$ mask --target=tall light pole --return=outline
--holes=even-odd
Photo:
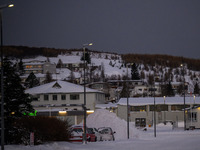
[[[5,8],[12,7],[15,5],[13,4],[4,4],[6,5],[1,5],[0,8],[0,24],[1,28],[0,26],[1,38],[1,48],[0,46],[1,50],[1,150],[4,150],[4,135],[5,137],[4,132],[5,128],[4,121],[4,91],[3,74],[4,74],[3,67],[3,33],[2,18],[2,10]]]
[[[86,43],[88,44],[83,44],[83,52],[84,66],[84,124],[83,129],[84,127],[83,140],[83,144],[86,144],[87,143],[86,130],[86,81],[85,83],[86,79],[85,71],[86,67],[85,54],[85,47],[87,46],[91,46],[94,44],[92,43]]]
[[[127,63],[126,67],[127,69],[127,75],[126,84],[127,98],[127,139],[129,139],[129,128],[130,116],[130,112],[129,99],[129,93],[128,80],[128,65],[130,65],[130,66],[134,64],[131,63]]]
[[[165,110],[164,111],[164,123],[165,125],[166,118],[166,114]],[[164,109],[165,109],[165,100],[166,96],[162,97],[164,98]]]
[[[156,90],[155,85],[155,77],[154,80],[154,137],[156,137],[156,110],[155,97],[155,88]]]
[[[128,64],[126,65],[127,71],[127,77],[126,81],[127,79],[126,84],[126,90],[127,94],[126,92],[127,96],[127,139],[129,139],[129,114],[130,116],[129,112],[130,114],[129,109],[129,94],[128,89],[129,91],[128,84]]]
[[[185,110],[186,112],[185,107],[185,79],[184,72],[185,74],[184,66],[185,65],[181,64],[183,77],[183,88],[184,94],[183,92],[184,96],[184,130],[186,130],[186,117]]]

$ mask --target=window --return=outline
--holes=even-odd
[[[192,120],[194,122],[198,121],[197,120],[197,113],[195,112],[191,112],[193,113],[189,112],[188,115],[188,120]]]
[[[29,69],[34,67],[31,65],[27,65],[25,68]]]
[[[49,96],[48,95],[44,95],[44,100],[48,101],[49,100]]]
[[[53,100],[57,100],[57,95],[53,95]]]
[[[40,97],[39,95],[31,95],[30,98],[34,101],[39,101]]]
[[[130,111],[138,111],[143,112],[141,111],[146,111],[146,106],[130,106]]]
[[[34,101],[38,101],[39,97],[34,97],[36,96],[32,97],[33,102]]]
[[[61,95],[61,100],[66,100],[66,95]]]
[[[79,95],[77,94],[71,94],[70,96],[70,100],[79,100]]]
[[[172,111],[183,111],[184,109],[184,105],[172,105],[171,108]],[[190,107],[189,105],[185,105],[185,108]]]
[[[156,110],[155,111],[159,112],[164,111],[168,111],[168,105],[160,104],[162,105],[156,105]],[[150,111],[154,111],[154,105],[150,105]]]
[[[157,88],[149,88],[149,90],[150,92],[157,91]]]

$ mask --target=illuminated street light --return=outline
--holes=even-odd
[[[86,112],[87,114],[86,109],[86,84],[85,79],[86,81],[85,72],[86,67],[85,56],[85,47],[87,46],[91,46],[94,44],[92,43],[86,43],[88,44],[83,44],[83,52],[84,66],[84,124],[83,129],[84,127],[83,140],[83,144],[86,144],[87,143],[86,130]]]
[[[165,110],[164,111],[164,124],[166,121],[166,114]],[[165,101],[166,96],[162,97],[164,98],[164,109],[165,109]]]
[[[184,130],[186,130],[186,115],[185,112],[186,114],[185,105],[185,80],[184,73],[185,69],[184,71],[184,65],[183,64],[179,65],[182,67],[183,79],[183,88],[184,94],[183,92],[184,96]]]
[[[12,7],[15,5],[13,4],[4,4],[6,5],[1,5],[0,8],[0,24],[1,40],[1,48],[0,46],[1,50],[1,150],[4,150],[4,132],[5,128],[4,123],[4,91],[3,74],[4,74],[3,69],[3,33],[2,18],[2,10],[5,8]]]

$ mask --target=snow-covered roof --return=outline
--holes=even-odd
[[[117,107],[117,104],[115,103],[110,103],[106,104],[96,104],[95,108],[96,107],[97,108],[104,109],[108,108]]]
[[[77,63],[77,64],[82,63],[84,62],[80,60],[81,57],[80,56],[66,55],[58,55],[58,58],[61,59],[64,64]]]
[[[24,63],[33,62],[34,61],[43,62],[47,61],[47,58],[43,56],[37,56],[36,58],[32,58],[24,59],[23,60]]]
[[[24,63],[24,65],[43,65],[45,63],[43,62],[26,62],[28,63]]]
[[[58,57],[49,57],[50,62],[56,64],[58,63],[59,59]]]
[[[74,84],[69,82],[63,81],[56,81],[42,85],[32,88],[26,90],[25,92],[33,95],[36,94],[43,94],[47,93],[45,94],[52,93],[83,93],[84,91],[84,87],[80,85]],[[86,92],[89,93],[102,93],[101,91],[95,90],[94,89],[86,88]]]
[[[153,105],[154,103],[154,97],[142,97],[138,98],[129,98],[129,105],[137,106],[144,105]],[[184,97],[166,97],[165,100],[165,104],[184,104]],[[194,104],[195,101],[195,105],[196,104],[200,104],[200,97],[195,97],[195,99],[194,101],[194,97],[185,97],[185,104],[190,105],[190,104]],[[158,104],[164,104],[164,98],[162,97],[155,97],[155,103]],[[117,104],[122,105],[127,105],[127,98],[121,98]]]

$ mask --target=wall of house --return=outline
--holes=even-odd
[[[192,110],[188,110],[187,113],[186,117],[187,115],[186,120],[186,128],[188,129],[191,127],[189,126],[194,126],[196,128],[200,128],[200,107],[197,108]],[[190,115],[191,111],[192,112],[196,113],[197,117],[196,120],[191,120],[191,116],[187,116]]]
[[[43,73],[46,74],[47,72],[52,73],[50,74],[56,73],[56,64],[52,64],[48,62],[45,62],[43,65]]]
[[[31,103],[35,106],[43,105],[46,106],[46,105],[65,106],[67,104],[84,104],[84,94],[82,93],[78,93],[64,94],[61,93],[57,94],[41,94],[33,97],[36,100]],[[94,110],[95,108],[95,104],[103,104],[105,102],[105,98],[104,94],[98,93],[86,93],[86,103],[87,109]],[[70,95],[79,95],[79,98],[72,100],[70,97]],[[57,100],[53,100],[54,95],[57,95]],[[65,94],[66,99],[64,100],[62,100],[62,96],[64,96]],[[45,95],[48,95],[48,100],[45,100]],[[79,109],[80,109],[80,107],[76,108]]]
[[[171,109],[171,105],[168,105],[168,111],[162,111],[156,112],[156,123],[161,123],[165,121],[175,121],[173,122],[179,121],[183,121],[184,119],[184,115],[183,111],[172,111]],[[146,118],[146,121],[147,125],[152,124],[154,116],[154,111],[150,111],[150,105],[146,105],[146,111],[143,110],[139,111],[130,111],[130,120],[131,122],[135,122],[135,119],[138,118]],[[117,116],[121,118],[122,119],[127,120],[127,105],[118,105],[118,107]]]

